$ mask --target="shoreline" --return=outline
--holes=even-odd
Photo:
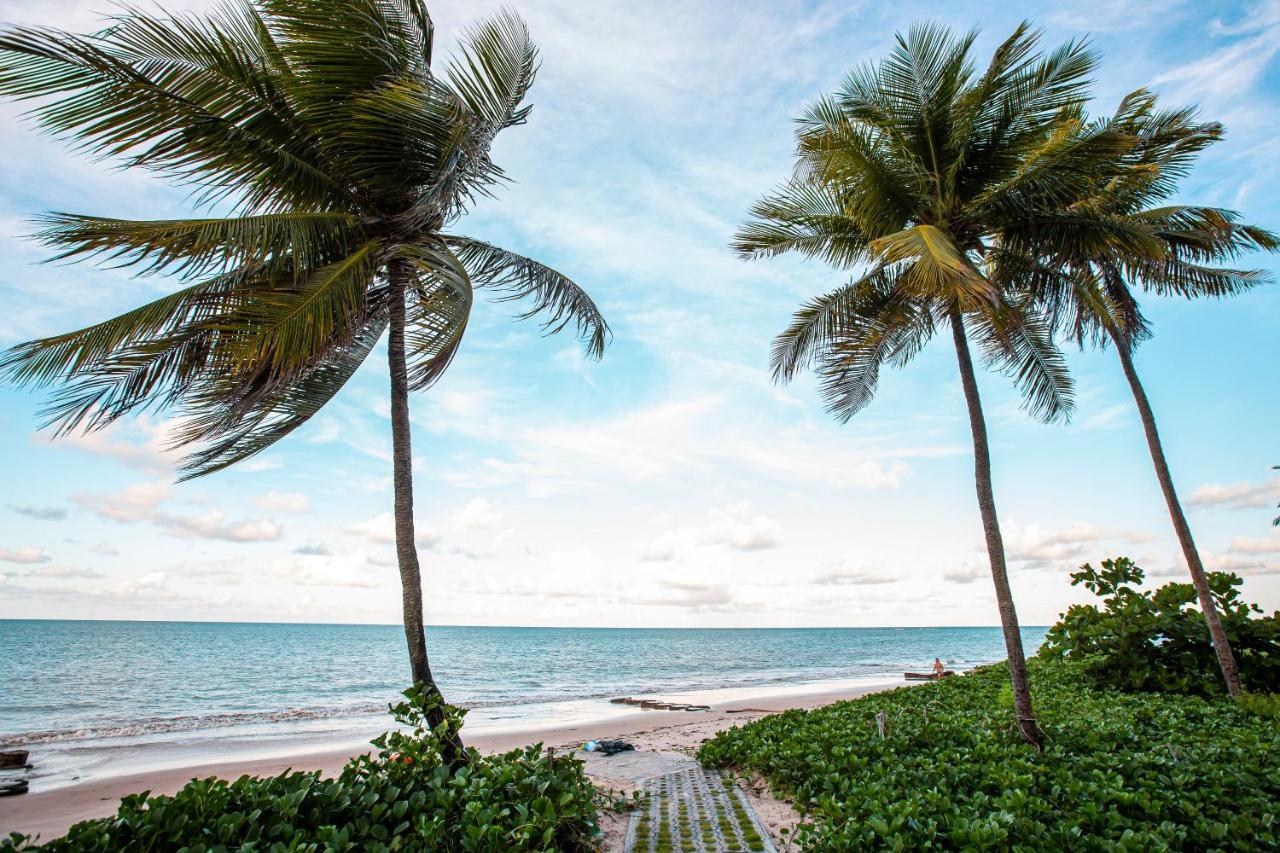
[[[749,688],[734,688],[733,698],[711,703],[711,711],[634,711],[588,720],[496,732],[477,732],[465,740],[483,753],[503,752],[537,742],[559,752],[575,750],[583,741],[594,738],[625,738],[642,750],[674,750],[694,748],[720,730],[792,708],[812,708],[906,685],[901,679],[886,680],[823,690],[748,693]],[[369,750],[349,747],[338,749],[313,750],[282,756],[196,763],[182,767],[143,771],[96,779],[13,797],[0,798],[0,837],[16,831],[48,841],[63,834],[77,821],[113,815],[121,798],[147,789],[153,794],[171,794],[195,778],[216,777],[234,779],[242,775],[273,775],[288,770],[319,770],[326,775],[334,775],[350,757]],[[615,780],[596,778],[597,783],[607,787],[620,787]]]

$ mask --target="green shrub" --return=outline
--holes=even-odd
[[[1247,711],[1258,716],[1280,721],[1280,694],[1263,694],[1244,692],[1237,697],[1240,705]]]
[[[1047,739],[1043,753],[1022,743],[999,699],[1008,678],[1007,666],[988,667],[963,677],[877,694],[811,711],[790,710],[722,733],[701,747],[700,758],[709,764],[758,771],[814,821],[795,833],[803,848],[826,851],[882,849],[1072,850],[1275,849],[1280,843],[1280,727],[1226,700],[1155,693],[1123,693],[1093,689],[1076,663],[1036,658],[1029,667],[1033,694]],[[874,719],[881,710],[889,717],[888,736],[880,738]]]
[[[0,842],[0,853],[22,850],[62,851],[187,851],[195,853],[229,850],[286,851],[587,851],[598,834],[594,791],[579,762],[569,757],[552,758],[536,746],[488,757],[468,748],[465,761],[453,770],[440,759],[441,730],[428,731],[424,718],[435,702],[414,689],[391,711],[408,732],[394,731],[375,739],[376,755],[353,758],[335,780],[322,779],[318,773],[295,772],[264,778],[245,776],[231,783],[213,778],[192,781],[173,796],[149,796],[146,792],[124,799],[115,817],[77,823],[65,837],[38,847],[18,834]],[[447,727],[461,726],[463,711],[444,705]]]
[[[1098,685],[1124,690],[1154,690],[1205,695],[1225,693],[1225,687],[1202,613],[1196,606],[1197,596],[1191,583],[1169,583],[1153,592],[1138,589],[1145,575],[1129,558],[1102,561],[1100,571],[1087,564],[1071,576],[1073,585],[1082,584],[1103,599],[1103,610],[1094,605],[1073,605],[1048,632],[1040,655],[1081,661],[1088,676]],[[1247,689],[1265,692],[1280,692],[1280,612],[1260,617],[1261,609],[1241,600],[1239,590],[1242,580],[1232,573],[1210,572],[1207,579],[1226,633],[1240,668],[1241,681]]]

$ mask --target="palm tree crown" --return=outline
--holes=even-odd
[[[1126,170],[1100,186],[1094,194],[1063,209],[1046,211],[1038,225],[1051,228],[1069,220],[1089,238],[1052,245],[1052,254],[1030,255],[1022,251],[1027,245],[1003,247],[996,252],[997,274],[1010,288],[1025,290],[1074,343],[1102,346],[1111,341],[1131,351],[1152,333],[1134,288],[1162,296],[1193,298],[1233,296],[1271,280],[1266,270],[1233,268],[1220,265],[1253,250],[1273,251],[1280,246],[1277,236],[1259,227],[1242,223],[1239,214],[1228,209],[1168,202],[1198,155],[1224,136],[1220,123],[1197,121],[1194,109],[1161,110],[1154,94],[1142,88],[1123,98],[1115,113],[1100,124],[1130,137],[1135,142],[1126,156]]]
[[[752,209],[754,220],[740,230],[735,246],[743,257],[764,257],[794,250],[840,267],[864,270],[854,281],[807,304],[775,342],[772,360],[775,377],[788,380],[803,368],[815,368],[831,410],[845,420],[871,400],[882,364],[901,365],[914,356],[952,312],[962,315],[990,361],[1012,373],[1034,415],[1048,421],[1068,416],[1072,407],[1070,378],[1043,319],[1026,311],[986,273],[990,252],[1004,241],[1029,239],[1028,219],[1038,211],[1090,196],[1100,180],[1116,172],[1116,158],[1130,143],[1113,129],[1087,126],[1081,108],[1096,58],[1084,45],[1070,42],[1045,57],[1034,50],[1039,37],[1024,26],[999,47],[985,73],[976,75],[968,55],[975,33],[958,38],[933,25],[914,28],[882,64],[853,71],[838,94],[822,99],[800,120],[796,177]]]
[[[88,328],[19,345],[3,355],[0,371],[21,384],[61,383],[46,413],[56,432],[98,429],[129,413],[170,408],[181,420],[175,443],[195,449],[184,461],[183,477],[206,475],[259,452],[306,422],[345,384],[385,330],[395,301],[405,306],[409,385],[424,389],[442,374],[459,348],[477,286],[503,299],[531,299],[528,315],[545,313],[550,331],[574,323],[592,357],[601,355],[609,330],[592,300],[569,279],[534,261],[447,230],[477,197],[487,194],[504,175],[488,154],[496,133],[525,121],[531,108],[522,105],[536,69],[536,49],[519,17],[507,12],[466,32],[457,55],[441,75],[432,70],[433,24],[421,0],[263,0],[235,3],[208,17],[156,17],[131,9],[94,36],[80,36],[49,29],[16,28],[0,36],[0,95],[41,99],[31,113],[46,130],[76,140],[81,148],[196,186],[198,202],[230,205],[233,217],[137,222],[57,212],[46,217],[40,237],[66,258],[102,256],[149,274],[178,274],[185,286],[168,296]]]
[[[1222,137],[1220,124],[1197,122],[1193,109],[1159,110],[1153,94],[1141,89],[1123,99],[1114,115],[1103,123],[1130,136],[1136,142],[1126,158],[1127,169],[1100,187],[1095,195],[1060,210],[1047,211],[1040,227],[1056,222],[1088,223],[1089,238],[1064,242],[1039,255],[1027,244],[1002,246],[995,255],[996,275],[1010,288],[1020,289],[1077,343],[1113,344],[1135,400],[1161,491],[1202,609],[1228,692],[1234,696],[1241,690],[1237,664],[1215,603],[1206,572],[1175,487],[1151,406],[1133,360],[1134,349],[1152,333],[1133,289],[1186,298],[1231,296],[1269,280],[1267,272],[1218,266],[1252,249],[1274,250],[1280,243],[1266,230],[1240,223],[1237,213],[1219,208],[1167,203],[1198,153]]]

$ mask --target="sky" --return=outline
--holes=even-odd
[[[539,259],[572,277],[597,300],[615,335],[602,362],[587,362],[571,335],[544,337],[510,305],[480,301],[458,358],[439,385],[412,398],[416,510],[428,622],[439,624],[720,627],[779,626],[990,625],[998,622],[973,488],[971,441],[952,351],[938,339],[906,369],[884,372],[876,401],[844,426],[825,415],[809,378],[775,387],[767,371],[769,341],[805,299],[845,282],[847,273],[797,259],[741,262],[728,247],[750,204],[789,174],[794,117],[856,65],[885,55],[896,32],[927,19],[982,31],[975,53],[982,62],[1024,15],[1045,29],[1045,45],[1088,36],[1104,57],[1091,109],[1108,114],[1126,91],[1150,85],[1170,104],[1197,103],[1229,131],[1184,184],[1181,199],[1233,208],[1264,227],[1280,228],[1280,3],[1102,0],[1056,3],[829,2],[657,0],[647,3],[524,0],[516,4],[542,51],[529,124],[504,133],[493,154],[513,180],[454,229]],[[309,424],[262,455],[209,478],[176,485],[165,421],[152,415],[55,441],[38,431],[41,394],[0,387],[0,617],[397,623],[401,597],[391,538],[390,441],[385,346],[381,344],[343,392]],[[1228,302],[1144,301],[1156,334],[1136,355],[1205,562],[1245,577],[1244,593],[1269,611],[1280,607],[1280,528],[1273,528],[1280,461],[1280,293],[1272,285]],[[980,376],[992,444],[995,490],[1021,622],[1044,625],[1089,594],[1069,584],[1079,564],[1127,554],[1158,584],[1186,577],[1115,352],[1069,352],[1080,406],[1070,425],[1042,426],[1026,418],[1004,376]],[[90,324],[162,295],[177,283],[88,265],[46,265],[30,218],[50,209],[137,219],[190,214],[188,193],[149,174],[86,159],[23,121],[19,105],[0,106],[0,347]],[[0,0],[0,20],[91,31],[110,5],[101,0]],[[437,52],[448,52],[461,28],[498,4],[436,0]],[[207,7],[198,0],[162,0],[170,10]],[[1277,257],[1253,257],[1248,264],[1277,271]]]

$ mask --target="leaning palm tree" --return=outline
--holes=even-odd
[[[396,546],[403,591],[403,613],[413,681],[439,699],[426,648],[419,563],[414,536],[408,391],[427,388],[442,375],[458,350],[478,287],[505,299],[529,299],[527,316],[545,314],[549,332],[573,323],[592,357],[601,356],[609,330],[594,303],[574,282],[539,263],[449,230],[470,203],[504,179],[488,152],[498,132],[526,121],[530,107],[521,105],[534,77],[537,51],[522,21],[509,11],[464,33],[459,51],[442,73],[433,69],[433,24],[422,0],[238,0],[205,17],[170,17],[128,9],[97,34],[82,36],[52,29],[19,27],[0,35],[0,95],[37,101],[31,114],[44,130],[194,187],[198,202],[221,206],[232,215],[169,221],[134,221],[61,213],[49,214],[39,235],[64,258],[105,257],[148,274],[179,274],[184,286],[165,297],[86,329],[20,344],[3,355],[0,372],[18,384],[60,384],[44,414],[55,434],[101,429],[127,414],[159,410],[177,415],[176,446],[190,449],[180,471],[184,479],[216,472],[262,451],[307,422],[338,392],[388,331]]]
[[[1273,250],[1280,246],[1275,236],[1262,229],[1241,223],[1235,212],[1218,208],[1167,203],[1199,152],[1223,137],[1220,124],[1197,122],[1194,109],[1159,110],[1154,94],[1140,89],[1123,99],[1108,125],[1136,139],[1125,174],[1108,181],[1094,197],[1061,210],[1047,211],[1020,234],[1011,236],[993,255],[1001,277],[1014,287],[1021,283],[1078,345],[1113,346],[1136,405],[1163,498],[1200,603],[1228,692],[1234,697],[1240,690],[1238,667],[1218,613],[1202,561],[1176,491],[1150,403],[1133,361],[1134,350],[1151,332],[1135,290],[1186,298],[1231,296],[1270,280],[1266,271],[1235,269],[1216,265],[1254,249]],[[1094,219],[1093,238],[1058,244],[1050,255],[1035,256],[1040,247],[1031,237],[1038,231],[1059,229],[1064,221],[1077,222],[1084,218]]]
[[[1099,182],[1113,174],[1129,141],[1111,129],[1088,126],[1081,111],[1096,58],[1085,45],[1070,42],[1045,56],[1037,50],[1038,34],[1021,25],[995,52],[985,72],[977,73],[969,60],[975,33],[958,38],[939,26],[914,27],[883,62],[851,72],[836,96],[823,98],[800,119],[796,173],[782,189],[754,205],[753,220],[740,230],[734,246],[745,259],[793,251],[859,272],[852,282],[806,304],[773,343],[772,368],[775,380],[790,381],[801,369],[813,369],[829,409],[844,422],[872,400],[882,365],[903,366],[941,329],[948,329],[954,346],[973,439],[977,496],[1010,668],[1017,726],[1025,740],[1039,747],[1042,737],[1034,715],[1016,609],[1012,597],[992,487],[988,436],[969,343],[973,337],[990,364],[1011,372],[1032,415],[1049,422],[1069,416],[1073,388],[1047,321],[996,285],[985,259],[1006,229],[1015,228],[1036,211],[1068,204],[1094,193]]]

